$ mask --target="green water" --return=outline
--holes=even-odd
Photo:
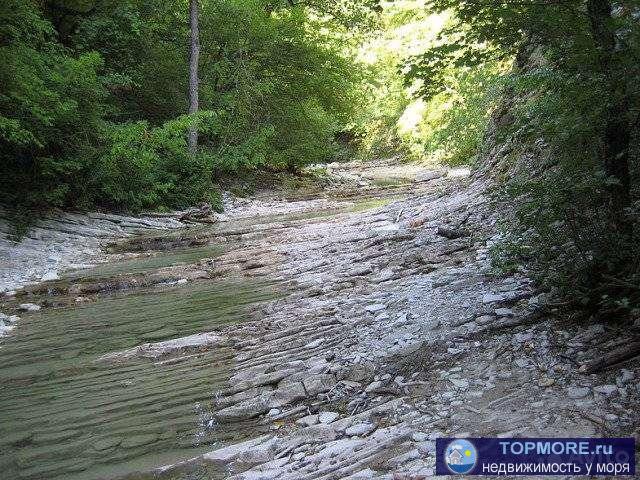
[[[220,245],[207,245],[200,247],[174,250],[170,252],[154,253],[147,256],[139,256],[134,258],[101,264],[91,268],[73,271],[65,275],[64,278],[71,279],[77,279],[82,277],[101,278],[127,273],[132,274],[142,273],[160,268],[173,266],[181,264],[191,264],[205,258],[213,258],[219,256],[224,250]]]
[[[275,297],[274,289],[268,285],[212,282],[141,293],[111,296],[80,307],[46,311],[24,317],[14,335],[3,339],[0,348],[0,478],[40,480],[74,480],[113,479],[191,458],[224,442],[242,437],[240,426],[231,431],[211,423],[211,403],[214,393],[224,387],[232,365],[233,351],[223,347],[181,357],[181,361],[160,365],[150,360],[136,359],[112,366],[95,360],[103,354],[133,347],[148,341],[160,341],[212,330],[247,318],[246,306]],[[208,469],[207,479],[214,474]]]

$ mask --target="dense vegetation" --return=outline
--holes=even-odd
[[[431,48],[414,65],[413,75],[428,79],[423,88],[425,97],[431,97],[448,88],[447,69],[481,68],[503,59],[516,59],[513,68],[503,79],[503,100],[494,113],[495,123],[491,142],[500,146],[498,156],[507,161],[507,194],[517,199],[515,216],[506,227],[506,239],[497,255],[503,262],[527,266],[544,285],[565,296],[572,306],[585,307],[585,312],[608,316],[638,315],[640,304],[640,263],[638,138],[640,113],[640,4],[636,1],[581,0],[553,1],[468,1],[434,0],[429,5],[436,11],[452,11],[454,22],[441,33],[447,40]]]
[[[212,198],[214,173],[261,166],[293,169],[300,164],[328,160],[336,153],[335,135],[344,127],[355,104],[356,71],[337,36],[353,18],[318,12],[259,0],[213,0],[200,2],[200,114],[186,117],[189,30],[187,1],[105,0],[55,0],[51,1],[7,0],[0,8],[0,130],[3,203],[28,206],[101,207],[136,210],[163,207],[181,207]],[[201,146],[193,156],[187,152],[185,132],[197,122]]]
[[[427,162],[470,163],[492,167],[488,173],[504,181],[503,199],[518,199],[496,259],[504,267],[525,266],[541,283],[593,312],[631,314],[640,307],[640,261],[638,169],[640,10],[637,0],[497,0],[481,1],[427,0],[324,0],[317,2],[266,0],[200,0],[200,112],[187,116],[189,0],[5,0],[0,7],[0,202],[18,208],[72,207],[138,210],[183,207],[201,201],[216,201],[216,179],[222,174],[256,169],[295,170],[306,164],[351,157],[394,155]],[[186,133],[195,127],[199,134],[198,149],[189,153]]]

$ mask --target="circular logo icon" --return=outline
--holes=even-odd
[[[467,474],[474,468],[477,462],[477,451],[475,447],[469,440],[459,439],[449,443],[445,450],[445,464],[450,471],[455,474]]]

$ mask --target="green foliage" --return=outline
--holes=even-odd
[[[428,99],[436,98],[450,87],[448,71],[478,67],[500,59],[516,57],[514,72],[506,78],[505,101],[501,107],[506,123],[496,122],[494,140],[503,143],[512,163],[504,199],[515,206],[514,216],[507,221],[503,245],[493,253],[497,264],[509,269],[519,265],[526,267],[543,285],[591,312],[629,314],[640,308],[640,252],[638,248],[638,136],[636,114],[639,105],[637,56],[640,51],[636,16],[639,2],[628,2],[614,10],[607,0],[558,2],[542,1],[485,2],[434,0],[429,4],[438,11],[451,10],[454,21],[442,33],[442,42],[414,59],[408,74],[411,81],[422,80],[421,94]]]
[[[191,155],[187,152],[186,136],[191,120],[185,116],[166,123],[160,127],[150,128],[147,122],[138,122],[110,126],[107,138],[109,147],[102,157],[94,179],[96,187],[100,189],[99,197],[101,203],[108,207],[117,209],[128,208],[136,211],[161,207],[168,208],[183,208],[201,201],[215,202],[212,180],[212,160],[203,154]]]
[[[459,24],[445,12],[437,14],[424,8],[424,1],[405,0],[386,4],[381,19],[382,36],[372,38],[362,46],[361,56],[369,61],[369,79],[365,92],[370,101],[360,112],[354,128],[363,156],[399,154],[403,157],[433,163],[468,164],[477,157],[492,108],[496,101],[500,75],[504,68],[503,62],[494,60],[476,68],[448,61],[442,54],[460,50],[450,26]],[[438,58],[437,69],[434,63],[427,75],[423,64],[428,56],[430,62]]]
[[[375,3],[340,1],[318,2],[313,8],[260,0],[205,0],[201,2],[200,114],[191,119],[183,115],[187,108],[188,8],[187,0],[54,0],[45,2],[8,0],[0,6],[0,139],[1,203],[26,208],[74,207],[89,208],[94,206],[133,210],[181,207],[216,196],[213,186],[215,174],[267,167],[294,170],[305,164],[329,160],[337,153],[336,135],[344,129],[359,104],[356,87],[361,76],[345,46],[355,38],[360,25],[370,26]],[[200,147],[197,155],[186,154],[185,136],[190,122],[196,122],[200,133]]]
[[[29,2],[11,1],[4,3],[0,12],[1,33],[0,58],[3,67],[0,73],[0,173],[3,202],[13,205],[33,203],[45,203],[56,206],[63,206],[69,203],[83,203],[87,197],[83,163],[93,161],[102,121],[102,100],[106,94],[97,73],[103,62],[98,53],[90,53],[73,57],[55,41],[55,33],[51,24],[40,17],[35,6]]]

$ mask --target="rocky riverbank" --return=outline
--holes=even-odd
[[[225,245],[223,254],[172,269],[172,279],[185,280],[183,288],[210,278],[258,278],[281,287],[282,295],[262,305],[251,321],[210,332],[145,345],[107,355],[102,361],[125,362],[139,355],[167,363],[223,346],[234,351],[234,365],[228,387],[214,394],[210,429],[232,430],[237,423],[253,419],[270,431],[240,443],[227,445],[179,464],[162,466],[154,473],[173,476],[207,462],[224,468],[232,479],[417,479],[433,475],[437,436],[621,436],[638,434],[638,360],[606,369],[593,368],[603,353],[624,346],[634,332],[620,330],[615,324],[581,325],[562,320],[524,274],[494,274],[490,264],[491,247],[499,238],[495,208],[483,184],[457,171],[448,174],[388,163],[334,165],[329,170],[341,195],[293,203],[261,200],[263,208],[244,199],[214,226],[181,234],[182,241]],[[157,250],[170,237],[154,235],[120,241],[118,252],[138,251],[151,243]],[[82,295],[101,295],[100,287]]]

